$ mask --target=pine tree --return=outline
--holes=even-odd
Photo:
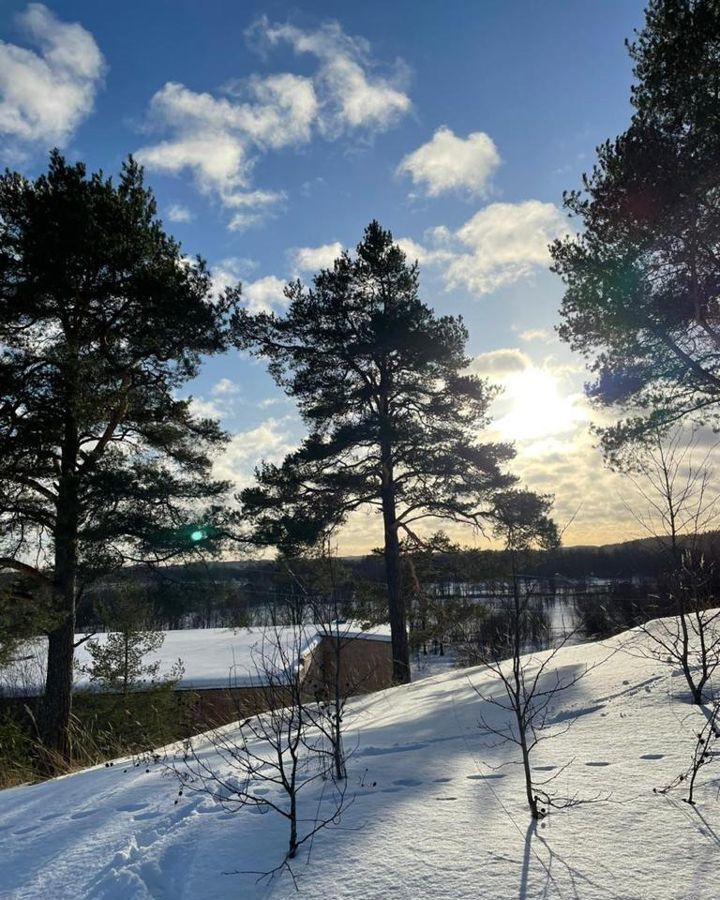
[[[628,131],[598,148],[598,160],[591,174],[584,176],[582,189],[565,194],[565,206],[579,221],[582,233],[553,243],[554,269],[566,282],[560,335],[588,358],[596,378],[589,392],[602,404],[615,405],[631,417],[604,433],[605,446],[610,453],[627,439],[652,432],[684,417],[717,421],[720,414],[720,7],[719,0],[650,0],[644,27],[628,46],[636,80],[630,96],[634,111]]]
[[[67,758],[73,667],[75,611],[78,595],[91,580],[132,560],[159,560],[189,549],[192,535],[209,533],[188,525],[205,508],[212,519],[227,486],[210,476],[210,454],[224,443],[224,435],[213,421],[193,418],[188,401],[177,399],[178,389],[197,374],[202,355],[220,352],[226,347],[226,321],[238,298],[232,289],[217,301],[212,298],[210,277],[202,260],[188,263],[176,242],[164,233],[151,192],[143,184],[143,172],[131,159],[124,164],[117,184],[100,172],[87,176],[84,164],[69,165],[56,150],[51,156],[49,171],[33,181],[8,171],[0,178],[0,567],[21,572],[50,597],[54,625],[49,632],[47,678],[40,729],[48,754]]]
[[[354,256],[346,251],[307,288],[298,281],[287,288],[289,307],[285,315],[240,313],[235,322],[238,344],[269,361],[269,368],[277,383],[296,401],[309,433],[298,450],[288,455],[281,465],[263,464],[257,472],[257,486],[242,491],[243,514],[253,520],[257,539],[274,544],[312,543],[329,528],[338,526],[355,510],[368,506],[382,513],[383,548],[396,682],[407,682],[410,676],[405,601],[401,584],[400,535],[412,535],[418,522],[430,518],[481,525],[492,494],[515,482],[502,468],[515,454],[510,445],[477,442],[477,433],[488,423],[488,407],[496,392],[483,380],[468,373],[467,332],[460,318],[436,315],[419,297],[417,265],[410,265],[389,232],[373,221],[367,228]]]
[[[101,605],[99,611],[103,623],[110,629],[103,640],[92,639],[86,642],[86,650],[90,658],[90,662],[80,667],[80,671],[87,675],[91,682],[99,682],[105,687],[121,693],[125,697],[132,690],[144,684],[149,680],[154,682],[160,672],[160,661],[146,661],[148,654],[155,653],[164,645],[165,633],[154,626],[149,615],[149,599],[136,589],[126,587],[111,600]],[[166,676],[172,681],[176,680],[181,668],[176,667]]]

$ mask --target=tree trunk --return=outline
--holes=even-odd
[[[516,552],[512,548],[511,553],[512,581],[513,585],[513,668],[514,690],[513,702],[518,728],[518,735],[521,751],[525,781],[527,801],[533,819],[540,818],[537,800],[534,794],[530,761],[530,753],[527,743],[527,717],[528,710],[523,681],[521,654],[522,649],[524,600],[521,596]]]
[[[123,667],[123,696],[126,702],[129,688],[129,646],[130,636],[128,631],[123,631],[123,648],[124,652]]]
[[[521,731],[520,743],[525,781],[527,801],[533,819],[537,819],[542,818],[538,805],[537,799],[534,794],[528,747],[524,731]]]
[[[71,714],[74,650],[76,580],[77,572],[77,547],[76,542],[77,520],[76,516],[71,536],[58,534],[56,541],[55,566],[55,602],[54,607],[61,619],[60,624],[49,634],[46,682],[41,712],[41,736],[45,749],[66,762],[70,757],[69,727]]]
[[[293,779],[292,787],[290,795],[290,814],[289,812],[290,828],[289,846],[288,848],[287,859],[293,859],[296,857],[298,845],[297,838],[297,808],[295,784]]]
[[[382,502],[384,526],[384,552],[392,646],[393,664],[393,682],[397,684],[410,683],[410,662],[405,605],[401,584],[400,550],[396,518],[394,488],[391,469],[384,481],[382,492]]]
[[[58,626],[49,634],[46,683],[40,718],[40,734],[47,756],[44,764],[56,768],[60,761],[69,761],[71,753],[69,732],[72,698],[78,553],[77,541],[79,520],[78,483],[77,471],[78,441],[77,424],[71,412],[66,417],[58,492],[55,534],[54,587],[53,608],[58,617]]]
[[[343,690],[342,679],[344,672],[340,670],[343,665],[342,652],[342,646],[339,631],[339,609],[335,601],[335,613],[336,633],[334,637],[335,666],[334,677],[334,719],[332,724],[333,744],[333,751],[336,780],[341,781],[346,778],[346,769],[342,736],[342,720],[344,712],[344,701],[347,694]]]
[[[46,684],[41,709],[40,732],[44,753],[43,767],[53,772],[62,761],[69,761],[71,754],[69,731],[72,701],[72,687],[74,644],[74,615],[69,615],[64,623],[49,634]]]
[[[346,777],[346,770],[343,745],[342,730],[341,711],[336,708],[333,734],[334,738],[333,742],[335,777],[337,781],[343,781]]]

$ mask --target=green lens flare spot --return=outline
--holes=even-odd
[[[202,530],[196,530],[191,533],[190,537],[193,542],[197,542],[202,540],[205,536],[205,532]]]

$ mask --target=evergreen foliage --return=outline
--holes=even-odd
[[[565,207],[579,222],[581,233],[553,243],[554,269],[565,281],[560,335],[589,359],[594,379],[589,391],[598,403],[617,407],[627,419],[603,431],[604,446],[611,458],[620,445],[685,417],[717,423],[720,412],[720,94],[720,3],[716,0],[650,0],[644,27],[628,45],[636,80],[630,97],[634,110],[628,131],[599,147],[596,166],[583,177],[582,189],[565,193]]]
[[[86,649],[90,657],[90,663],[80,667],[80,671],[87,675],[91,682],[100,683],[104,688],[127,695],[130,691],[150,682],[155,683],[160,672],[160,661],[147,662],[146,656],[159,650],[165,641],[165,633],[153,627],[148,616],[149,604],[141,592],[127,588],[100,612],[110,630],[103,640],[92,639],[87,642]],[[177,665],[162,678],[165,684],[176,681],[182,675],[182,664],[179,660]]]

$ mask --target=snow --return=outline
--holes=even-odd
[[[185,671],[177,686],[181,689],[203,689],[245,686],[258,683],[258,663],[264,663],[262,655],[272,655],[272,645],[277,639],[285,651],[297,648],[303,656],[319,641],[318,626],[305,626],[301,634],[291,627],[280,626],[270,630],[258,627],[239,629],[218,628],[164,631],[165,639],[159,650],[147,654],[143,659],[144,665],[160,661],[159,678],[168,674],[180,658]],[[0,693],[31,695],[40,693],[43,689],[47,640],[40,639],[25,647],[18,655],[32,657],[13,667],[0,671]],[[340,625],[340,633],[345,640],[351,638],[390,641],[389,626],[380,626],[364,631],[351,625]],[[81,643],[76,650],[76,688],[89,687],[87,676],[81,674],[80,668],[89,664],[90,660],[86,643]],[[107,634],[98,634],[91,639],[102,643],[107,639]],[[319,626],[327,633],[332,633],[333,625]],[[77,642],[85,635],[76,635]]]
[[[562,648],[553,663],[564,679],[590,666],[588,674],[560,696],[548,715],[558,736],[539,744],[531,759],[538,779],[560,772],[551,789],[598,801],[555,812],[534,826],[525,807],[522,775],[514,745],[500,744],[477,726],[481,716],[499,725],[506,714],[476,693],[500,697],[500,685],[487,669],[450,670],[410,685],[356,698],[349,703],[347,745],[354,749],[349,764],[348,793],[353,799],[339,823],[318,833],[292,864],[301,897],[403,900],[428,897],[499,900],[527,898],[717,900],[720,833],[719,762],[700,771],[697,807],[681,802],[682,792],[654,794],[688,765],[695,734],[706,720],[701,709],[689,705],[682,676],[647,652],[648,638],[637,630],[607,641]],[[0,873],[0,896],[23,900],[36,897],[141,900],[164,898],[289,898],[298,896],[288,873],[258,882],[256,875],[227,873],[269,870],[283,860],[288,824],[273,811],[259,816],[246,808],[232,814],[204,794],[177,795],[177,781],[162,760],[149,765],[117,762],[45,783],[0,791],[0,835],[5,853]],[[319,780],[303,794],[300,817],[313,820],[324,802],[323,783]],[[217,765],[211,742],[198,737],[196,750],[208,765]]]

